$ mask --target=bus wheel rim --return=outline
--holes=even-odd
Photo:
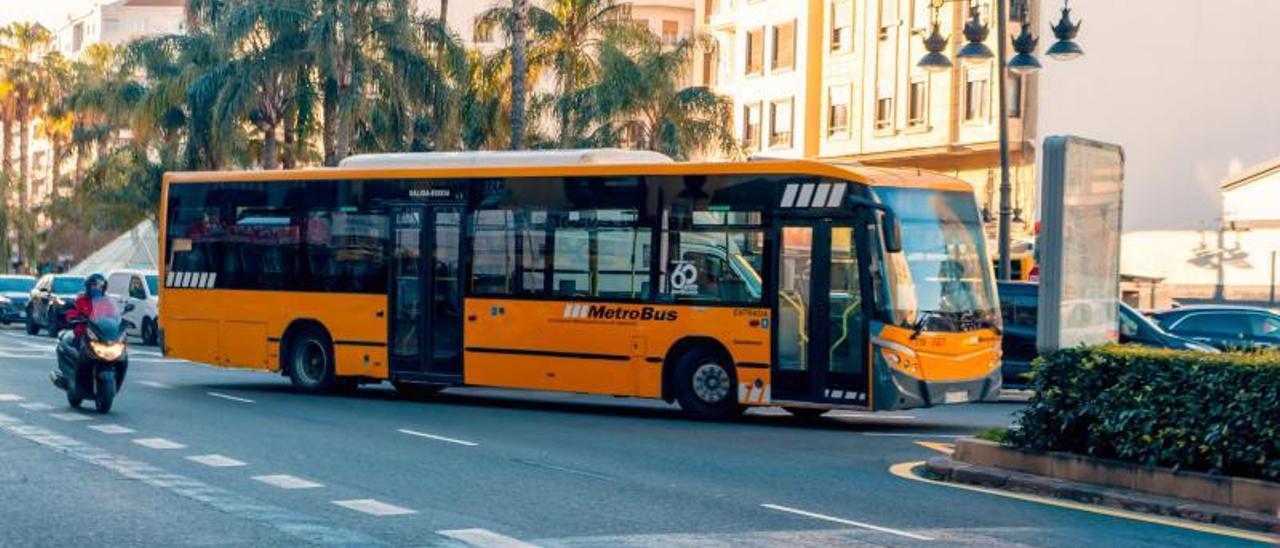
[[[324,371],[326,356],[324,349],[318,341],[306,341],[298,354],[298,359],[295,365],[306,380],[310,382],[319,382]]]
[[[693,377],[693,389],[696,396],[705,403],[714,404],[722,402],[729,396],[730,388],[730,378],[727,370],[718,363],[708,362],[698,367],[695,371]]]

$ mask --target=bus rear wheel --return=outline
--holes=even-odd
[[[322,393],[331,391],[336,386],[335,363],[331,342],[321,329],[305,328],[292,336],[287,357],[288,374],[293,385],[303,391],[313,393]]]
[[[728,359],[720,353],[704,348],[695,348],[683,354],[675,363],[674,376],[674,390],[676,398],[682,410],[696,418],[704,420],[725,420],[739,415],[742,410],[737,401],[736,384],[734,373]]]

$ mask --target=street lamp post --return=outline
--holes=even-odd
[[[995,0],[998,43],[997,52],[997,91],[999,95],[999,141],[1000,163],[998,246],[999,262],[998,275],[1001,280],[1011,279],[1011,224],[1013,215],[1009,136],[1009,120],[1007,88],[1007,70],[1023,75],[1034,73],[1042,67],[1034,53],[1038,40],[1029,30],[1029,8],[1026,0]],[[917,66],[932,72],[950,71],[953,65],[943,52],[950,38],[941,36],[938,18],[941,8],[947,3],[962,0],[930,0],[933,18],[931,32],[924,40],[927,53],[922,57]],[[1070,20],[1069,0],[1064,0],[1061,19],[1051,29],[1058,40],[1046,53],[1053,58],[1066,61],[1078,57],[1084,52],[1074,41],[1081,24]],[[983,44],[988,34],[975,4],[970,10],[971,19],[965,24],[964,33],[968,43],[957,53],[957,57],[966,62],[987,62],[991,57],[991,51]],[[1017,55],[1010,60],[1008,54],[1010,36],[1007,29],[1009,2],[1019,2],[1020,34],[1012,40]]]

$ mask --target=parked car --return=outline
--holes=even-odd
[[[1021,386],[1026,384],[1025,375],[1031,371],[1031,362],[1038,354],[1036,339],[1038,315],[1038,283],[1000,282],[998,288],[1004,327],[1002,348],[1003,352],[1002,374],[1006,386]],[[1167,332],[1153,321],[1121,301],[1119,305],[1119,339],[1122,344],[1137,344],[1145,346],[1216,353],[1218,350],[1210,346]]]
[[[1153,319],[1164,329],[1179,336],[1202,342],[1223,350],[1235,350],[1265,348],[1280,348],[1280,315],[1262,308],[1218,305],[1181,307],[1152,314]]]
[[[47,274],[40,278],[30,293],[30,297],[27,307],[26,329],[28,334],[35,335],[42,329],[47,329],[49,335],[55,337],[64,325],[66,310],[73,306],[76,295],[83,290],[84,277],[64,274]]]
[[[123,316],[131,325],[127,334],[139,336],[145,345],[156,345],[158,340],[158,274],[154,271],[128,270],[119,270],[108,273],[108,293],[120,306],[120,310],[127,310]],[[125,305],[133,305],[131,309]]]
[[[7,326],[13,322],[25,322],[26,316],[26,306],[30,296],[30,292],[36,283],[36,279],[30,276],[14,275],[2,275],[0,279],[0,324]]]

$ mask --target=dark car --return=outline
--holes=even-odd
[[[998,288],[1004,327],[1002,348],[1003,352],[1002,372],[1005,386],[1021,386],[1026,384],[1025,376],[1031,369],[1031,361],[1038,356],[1036,341],[1038,310],[1038,284],[1018,282],[1000,282]],[[1119,306],[1119,328],[1120,342],[1126,344],[1136,344],[1153,347],[1208,352],[1217,352],[1214,348],[1167,332],[1146,316],[1121,302]]]
[[[30,276],[10,275],[2,275],[0,279],[0,323],[7,326],[12,322],[24,322],[26,317],[26,306],[32,289],[36,283],[36,279]]]
[[[1205,305],[1182,307],[1156,313],[1151,315],[1161,327],[1174,334],[1211,345],[1222,350],[1241,350],[1263,348],[1280,348],[1280,315],[1265,309],[1239,306]]]
[[[76,295],[83,289],[84,277],[71,275],[56,274],[48,274],[40,278],[30,293],[30,299],[27,305],[26,331],[34,336],[42,329],[47,329],[50,336],[57,336],[65,321],[65,311],[73,306]]]

